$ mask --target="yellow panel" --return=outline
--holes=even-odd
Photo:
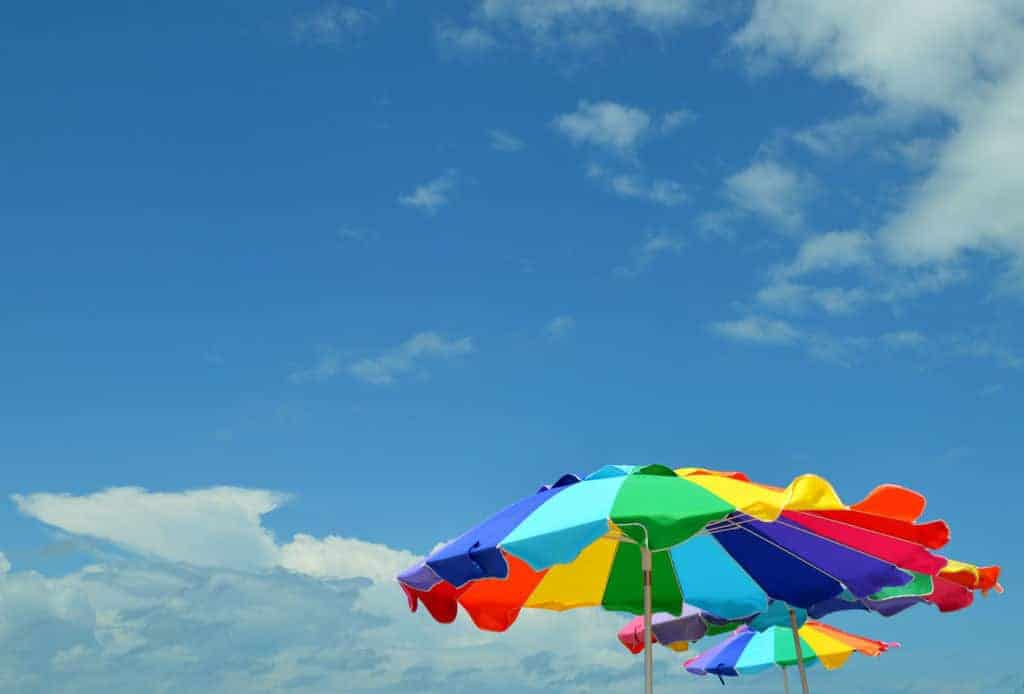
[[[734,506],[740,511],[760,520],[769,521],[776,520],[783,510],[830,510],[846,508],[827,481],[814,475],[804,475],[797,478],[785,489],[768,487],[732,478],[707,474],[693,474],[694,470],[685,468],[675,471],[681,476],[723,499]]]
[[[574,561],[568,564],[552,566],[525,603],[525,607],[540,608],[554,610],[563,610],[580,607],[601,605],[612,562],[619,543],[614,539],[601,538],[582,551]]]
[[[832,670],[842,667],[853,652],[852,648],[842,642],[811,627],[806,626],[800,628],[798,634],[814,650],[815,654],[826,669]]]

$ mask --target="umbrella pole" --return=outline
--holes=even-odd
[[[788,681],[788,674],[785,666],[781,666],[783,676],[784,688],[784,694],[790,694],[789,686]]]
[[[809,691],[803,657],[801,641],[798,632],[798,626],[794,610],[790,607],[789,614],[791,626],[799,670],[802,690],[803,694],[809,694]]]
[[[645,694],[653,694],[653,659],[652,644],[653,640],[652,627],[652,555],[648,547],[645,545],[640,548],[641,553],[643,578],[644,638]]]

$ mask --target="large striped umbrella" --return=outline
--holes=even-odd
[[[645,615],[645,690],[651,692],[651,616],[655,610],[677,615],[682,611],[684,585],[690,603],[730,620],[763,611],[771,598],[804,609],[848,593],[858,600],[913,581],[911,570],[934,576],[948,563],[928,550],[945,544],[949,533],[944,522],[916,523],[925,503],[919,494],[893,485],[879,487],[857,504],[845,505],[824,478],[802,475],[784,489],[754,484],[741,474],[656,466],[606,466],[583,478],[569,475],[510,506],[443,546],[398,577],[413,611],[421,601],[437,621],[452,622],[460,604],[479,628],[501,631],[514,622],[523,606],[557,610],[593,606]]]
[[[720,678],[757,673],[773,667],[782,667],[785,690],[789,691],[786,668],[795,665],[805,666],[820,662],[828,671],[842,667],[853,653],[876,656],[900,644],[874,640],[851,634],[816,621],[807,621],[798,631],[795,639],[792,628],[771,626],[759,632],[746,626],[740,626],[727,639],[687,661],[684,666],[688,672],[698,675],[716,675]]]

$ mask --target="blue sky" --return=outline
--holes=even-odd
[[[1024,11],[996,1],[854,3],[597,0],[336,3],[215,0],[177,3],[23,4],[3,8],[0,306],[5,359],[1,359],[0,652],[0,686],[23,691],[130,691],[157,680],[176,691],[390,691],[457,690],[497,676],[513,691],[591,691],[608,681],[634,692],[640,665],[615,649],[615,615],[532,615],[499,638],[406,615],[393,572],[488,513],[567,471],[585,472],[608,463],[694,465],[740,470],[778,485],[805,471],[826,475],[850,501],[886,480],[916,487],[954,528],[950,555],[1003,566],[1010,592],[949,617],[925,610],[887,621],[847,616],[836,623],[905,644],[904,650],[828,680],[851,691],[1018,691],[1012,577],[1022,569],[1014,510],[1021,481],[1024,256]],[[709,691],[717,683],[688,681],[668,654],[658,654],[673,688]]]

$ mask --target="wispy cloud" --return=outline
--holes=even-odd
[[[840,315],[852,313],[876,298],[863,287],[842,287],[832,286],[820,287],[783,280],[777,280],[759,289],[754,298],[761,306],[788,313],[802,313],[812,308],[820,309],[829,314]]]
[[[777,275],[786,278],[794,278],[821,271],[831,271],[871,265],[874,259],[873,254],[874,243],[872,238],[862,231],[836,231],[820,234],[806,239],[801,244],[794,259],[776,271]]]
[[[802,350],[814,359],[848,367],[852,366],[863,351],[872,345],[872,340],[855,336],[836,336],[824,332],[803,330],[788,322],[758,315],[749,315],[736,320],[713,323],[710,330],[729,340],[754,344],[798,348]]]
[[[439,177],[417,187],[410,193],[399,197],[399,203],[405,206],[417,208],[432,214],[447,204],[456,187],[459,173],[453,169],[449,169]]]
[[[785,345],[794,343],[803,336],[801,332],[785,321],[775,320],[759,316],[749,316],[736,320],[719,322],[712,324],[712,330],[716,333],[729,339],[744,342]]]
[[[668,207],[673,207],[686,203],[690,197],[682,184],[676,181],[665,179],[657,179],[651,180],[637,174],[627,173],[616,173],[596,164],[591,164],[587,170],[587,177],[599,181],[609,190],[618,196],[624,198],[643,200]]]
[[[645,241],[631,251],[631,259],[629,263],[617,267],[612,271],[615,276],[627,278],[633,278],[647,271],[658,256],[663,255],[677,255],[682,251],[684,244],[683,240],[676,235],[665,232],[649,233]]]
[[[928,342],[927,337],[919,331],[913,330],[901,330],[883,334],[880,338],[881,342],[890,347],[897,349],[916,349],[921,347]]]
[[[992,338],[974,335],[968,336],[958,336],[953,339],[953,348],[961,355],[975,358],[991,360],[1002,366],[1017,370],[1024,369],[1024,357],[1012,348]]]
[[[523,140],[503,130],[490,130],[488,133],[490,140],[490,145],[492,149],[503,152],[518,152],[525,148],[525,144]]]
[[[468,355],[475,351],[473,340],[468,337],[450,340],[434,332],[420,332],[397,347],[378,356],[359,360],[348,366],[348,372],[358,379],[376,385],[385,385],[393,383],[400,376],[414,371],[420,363],[426,360],[443,360]]]
[[[567,315],[560,315],[552,319],[546,324],[545,329],[546,334],[553,339],[561,339],[566,337],[575,329],[576,323],[575,319],[571,316]]]
[[[760,217],[771,223],[773,230],[785,234],[797,233],[804,228],[804,208],[815,188],[815,181],[810,175],[800,173],[775,161],[766,160],[756,162],[726,179],[724,184],[726,196],[735,208]]]
[[[332,3],[328,3],[315,10],[297,15],[292,20],[292,35],[297,41],[319,45],[339,45],[362,32],[374,19],[373,15],[363,9]]]
[[[632,155],[641,140],[651,129],[651,116],[644,110],[610,101],[593,102],[580,101],[575,112],[558,115],[554,121],[555,128],[577,145],[589,144],[620,155]]]
[[[338,352],[330,348],[320,348],[317,360],[312,367],[296,370],[290,374],[289,379],[292,383],[323,382],[343,373],[344,367],[341,356]]]
[[[593,166],[588,169],[588,176],[601,180],[619,197],[637,199],[669,207],[681,205],[689,200],[689,195],[682,184],[677,181],[665,179],[658,179],[650,180],[635,174],[614,174],[598,166]]]
[[[670,133],[685,125],[695,122],[697,117],[693,111],[683,108],[665,114],[662,116],[660,128],[663,133]]]
[[[575,50],[588,49],[606,43],[628,27],[638,27],[657,34],[666,33],[702,16],[705,3],[693,0],[483,0],[479,6],[479,17],[488,24],[518,29],[536,43],[546,47],[565,47]]]
[[[437,24],[436,31],[437,40],[443,50],[454,53],[465,55],[474,55],[487,52],[497,47],[498,41],[491,32],[481,27],[472,25],[466,26],[450,23]]]
[[[343,226],[337,230],[337,237],[340,241],[347,242],[364,242],[373,238],[373,233],[365,228],[348,226]]]

